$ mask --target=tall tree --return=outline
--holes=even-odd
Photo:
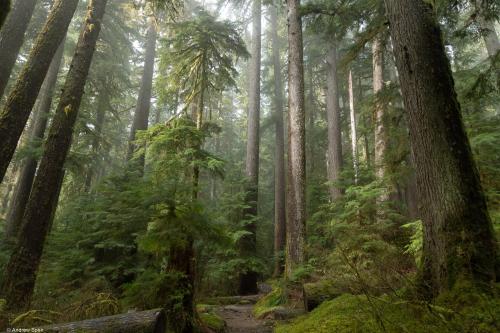
[[[342,190],[338,185],[341,175],[343,162],[342,151],[342,140],[341,127],[340,112],[338,88],[337,67],[337,48],[335,43],[333,43],[327,55],[327,80],[326,103],[326,108],[328,132],[327,168],[327,173],[329,184],[330,199],[334,201],[342,196]]]
[[[11,8],[11,1],[9,0],[0,0],[0,29],[2,28],[9,13]]]
[[[259,174],[260,112],[261,42],[261,0],[253,0],[252,13],[253,17],[252,30],[252,49],[249,70],[249,91],[248,108],[247,131],[246,172],[248,183],[246,199],[246,205],[248,206],[243,213],[246,220],[245,225],[245,230],[249,233],[241,237],[240,242],[240,251],[243,256],[255,256],[256,252],[256,220],[258,212],[258,192]],[[241,273],[239,289],[240,294],[257,294],[257,273],[251,270]]]
[[[488,17],[487,9],[485,5],[484,0],[473,0],[476,11],[476,21],[479,26],[481,35],[483,38],[488,54],[491,59],[495,59],[500,49],[500,42],[497,34],[495,28],[495,19]]]
[[[9,16],[7,18],[4,25],[0,31],[0,50],[3,50],[0,54],[0,99],[3,95],[6,87],[17,57],[23,43],[25,34],[32,16],[37,0],[25,0],[21,1],[15,1],[14,5]]]
[[[357,124],[355,111],[354,106],[353,81],[352,76],[352,72],[353,71],[349,70],[348,77],[348,93],[350,116],[351,142],[352,153],[354,174],[354,181],[356,184],[358,183],[359,173],[358,150],[357,147]]]
[[[101,143],[101,138],[103,126],[104,125],[107,107],[109,103],[109,95],[107,89],[104,87],[102,87],[97,98],[97,107],[95,120],[94,125],[95,130],[93,138],[91,142],[91,150],[93,155],[97,157],[100,149]],[[93,182],[97,173],[98,163],[97,163],[90,166],[85,179],[85,191],[88,192],[91,188]]]
[[[288,43],[289,47],[288,58],[288,76],[289,82],[288,107],[289,111],[288,124],[289,128],[288,137],[288,173],[287,220],[286,261],[285,272],[287,278],[291,278],[294,270],[305,262],[306,204],[305,177],[306,166],[305,161],[305,120],[304,85],[303,48],[302,25],[300,13],[300,0],[287,0],[288,31]]]
[[[127,155],[127,159],[130,160],[136,148],[134,142],[137,130],[146,130],[148,127],[148,122],[150,109],[154,69],[156,50],[157,32],[155,20],[151,17],[148,22],[148,29],[146,39],[146,49],[144,63],[144,69],[134,117],[130,134],[128,151]],[[144,155],[140,159],[140,163],[143,167],[144,161]]]
[[[441,33],[431,6],[422,0],[385,0],[402,92],[407,115],[412,153],[414,158],[424,232],[422,278],[424,295],[431,298],[453,288],[459,279],[471,280],[475,285],[488,284],[495,281],[495,266],[497,258],[497,246],[483,191],[462,120],[449,62],[446,55],[441,37]]]
[[[57,0],[54,4],[48,17],[44,27],[38,36],[26,62],[3,108],[0,112],[0,141],[2,144],[0,147],[0,182],[4,179],[5,173],[15,151],[17,144],[31,112],[40,89],[51,63],[52,59],[58,48],[64,38],[79,1],[77,0]]]
[[[75,51],[61,96],[49,132],[44,151],[23,220],[18,242],[10,258],[6,268],[1,293],[7,300],[8,307],[14,309],[22,309],[29,306],[35,283],[38,269],[49,229],[53,211],[58,198],[61,180],[64,173],[64,164],[71,145],[74,124],[75,124],[83,94],[86,81],[99,34],[107,0],[90,0],[83,27]]]
[[[46,77],[42,86],[34,112],[33,126],[28,145],[33,146],[40,145],[45,133],[52,103],[52,100],[59,70],[63,57],[64,45],[63,41],[53,59]],[[6,239],[13,238],[17,235],[29,197],[36,171],[38,160],[35,156],[29,156],[23,162],[20,173],[7,216],[7,222],[5,235]]]
[[[373,41],[372,48],[373,81],[373,92],[375,96],[375,142],[375,153],[374,158],[375,168],[375,172],[378,179],[384,179],[385,175],[384,158],[387,148],[387,137],[385,121],[385,108],[381,98],[378,94],[382,91],[384,83],[383,70],[384,57],[383,54],[383,42],[381,36],[377,36]],[[381,202],[387,199],[387,195],[385,194],[380,198]]]
[[[282,81],[278,30],[277,11],[276,2],[270,9],[271,31],[272,50],[274,81],[274,93],[273,97],[275,112],[274,110],[275,124],[275,158],[274,183],[275,187],[274,198],[274,248],[275,260],[274,275],[278,276],[282,273],[284,268],[282,256],[286,243],[286,204],[285,193],[286,189],[285,176],[285,162],[284,123],[283,119],[284,113],[283,86]]]

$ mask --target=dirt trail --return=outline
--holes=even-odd
[[[252,313],[253,306],[252,304],[248,304],[242,305],[237,304],[233,305],[221,306],[216,312],[226,321],[227,325],[227,333],[272,333],[273,331],[272,327],[266,326],[266,321],[260,320],[255,319]]]

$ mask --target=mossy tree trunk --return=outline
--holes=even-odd
[[[8,166],[12,158],[20,137],[28,119],[53,58],[66,33],[79,1],[77,0],[56,0],[47,19],[44,27],[37,38],[26,62],[4,106],[0,112],[0,141],[2,144],[0,147],[0,183],[3,179]]]
[[[0,60],[0,98],[2,97],[8,82],[17,58],[19,52],[23,44],[25,34],[32,16],[37,0],[23,0],[21,1],[15,1],[12,9],[9,15],[5,20],[5,24],[0,31]],[[6,14],[3,8],[0,8],[0,15]]]
[[[245,201],[248,208],[244,209],[243,216],[245,224],[244,229],[249,233],[242,236],[239,241],[240,255],[244,258],[250,258],[256,255],[256,239],[257,225],[256,220],[258,213],[258,194],[259,172],[260,120],[260,83],[261,51],[261,13],[262,11],[261,0],[253,0],[252,14],[253,18],[252,29],[252,55],[250,61],[249,72],[249,95],[248,106],[247,129],[246,173],[247,181],[246,196]],[[239,293],[242,295],[257,294],[257,274],[254,270],[249,270],[244,272],[240,273],[239,282]]]
[[[6,269],[1,291],[2,296],[7,300],[7,306],[11,309],[24,309],[29,306],[34,287],[39,266],[55,205],[57,201],[66,158],[70,148],[74,128],[83,94],[84,88],[99,34],[107,0],[90,0],[84,26],[80,35],[61,96],[50,129],[38,172],[33,184],[31,195],[23,219],[18,242],[10,258]]]
[[[421,279],[425,296],[431,298],[453,288],[457,281],[465,279],[477,285],[487,285],[495,280],[495,266],[497,258],[497,246],[483,191],[462,120],[449,62],[446,56],[439,27],[430,5],[421,0],[385,0],[402,92],[408,120],[411,147],[416,169],[416,176],[420,198],[421,214],[424,226],[423,253],[423,269]]]
[[[28,200],[38,164],[38,159],[33,156],[29,156],[23,161],[20,173],[9,209],[7,216],[7,221],[5,235],[5,239],[13,239],[17,236]],[[53,59],[48,72],[41,89],[36,106],[33,129],[30,135],[30,141],[29,145],[40,145],[45,133],[52,103],[52,100],[59,70],[62,62],[64,50],[64,40]]]

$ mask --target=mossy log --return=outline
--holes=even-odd
[[[165,312],[161,309],[150,310],[137,312],[132,312],[116,315],[97,318],[75,322],[57,324],[39,327],[40,331],[46,333],[51,332],[64,333],[62,332],[111,333],[164,333],[166,328],[166,319]]]

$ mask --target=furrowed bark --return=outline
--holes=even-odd
[[[289,128],[288,160],[287,221],[286,264],[285,270],[287,279],[291,279],[293,271],[305,262],[305,224],[306,220],[305,199],[305,122],[304,87],[303,49],[302,26],[300,14],[300,0],[288,0],[287,5],[289,60],[288,66],[289,84],[288,104],[289,110],[288,124]]]
[[[337,49],[335,44],[333,44],[327,56],[327,81],[326,106],[328,133],[327,169],[327,171],[329,184],[330,199],[334,201],[338,199],[343,195],[343,191],[337,184],[340,180],[343,163],[342,150],[342,140],[341,127],[340,112],[338,88],[337,69]]]
[[[107,0],[90,0],[84,26],[80,35],[59,103],[49,131],[44,153],[41,159],[39,169],[34,181],[29,201],[23,219],[18,242],[10,258],[6,268],[1,293],[7,301],[8,308],[16,310],[24,309],[29,306],[34,287],[39,266],[55,205],[57,201],[66,158],[70,148],[74,125],[76,121],[86,81],[99,34]]]
[[[65,36],[69,25],[78,4],[78,0],[57,0],[53,6],[43,29],[38,36],[27,60],[5,104],[0,113],[0,141],[2,144],[0,147],[0,182],[4,179],[5,173],[13,155],[20,137],[28,119],[42,84],[49,68],[54,55]]]
[[[4,25],[0,31],[0,98],[2,97],[8,82],[17,58],[19,52],[23,44],[25,34],[32,16],[37,0],[19,0],[14,2],[14,4],[9,16],[7,18]],[[5,13],[3,8],[0,8],[0,16]]]
[[[497,257],[497,246],[484,194],[463,123],[449,62],[446,56],[439,27],[430,6],[423,1],[407,0],[385,0],[398,70],[410,133],[410,140],[416,171],[416,177],[420,199],[421,215],[424,227],[423,252],[423,268],[421,276],[423,296],[432,298],[454,287],[457,281],[462,280],[484,287],[495,281],[495,268]]]
[[[284,126],[283,115],[284,109],[283,90],[279,49],[277,13],[276,4],[270,7],[272,51],[273,62],[274,82],[274,94],[273,96],[275,111],[275,189],[274,198],[275,202],[274,229],[274,250],[275,258],[274,275],[278,276],[282,274],[284,269],[284,263],[281,257],[285,248],[286,242],[286,206],[285,193],[286,189],[285,176],[285,159]]]
[[[28,200],[38,164],[38,159],[32,156],[26,158],[23,162],[20,174],[7,215],[7,222],[5,234],[5,239],[12,239],[17,236]],[[30,141],[29,145],[39,144],[44,136],[52,103],[52,100],[59,70],[61,66],[64,50],[64,40],[59,47],[53,59],[46,77],[40,91],[39,98],[36,108],[33,130],[30,136]]]
[[[151,310],[126,313],[122,314],[91,319],[75,322],[57,324],[39,327],[41,332],[56,332],[60,333],[67,332],[97,332],[120,333],[164,333],[166,326],[166,318],[164,310],[160,309],[155,309]]]
[[[258,188],[259,176],[260,114],[260,78],[261,56],[261,0],[253,0],[253,4],[252,13],[253,17],[252,32],[252,54],[250,67],[250,71],[247,130],[246,172],[247,181],[246,198],[246,204],[248,208],[244,209],[243,214],[245,221],[245,229],[248,233],[239,239],[240,255],[245,258],[256,256],[256,236],[257,226],[255,220],[258,214]],[[240,295],[256,294],[258,290],[257,287],[257,273],[253,271],[248,271],[240,274],[239,289]]]

